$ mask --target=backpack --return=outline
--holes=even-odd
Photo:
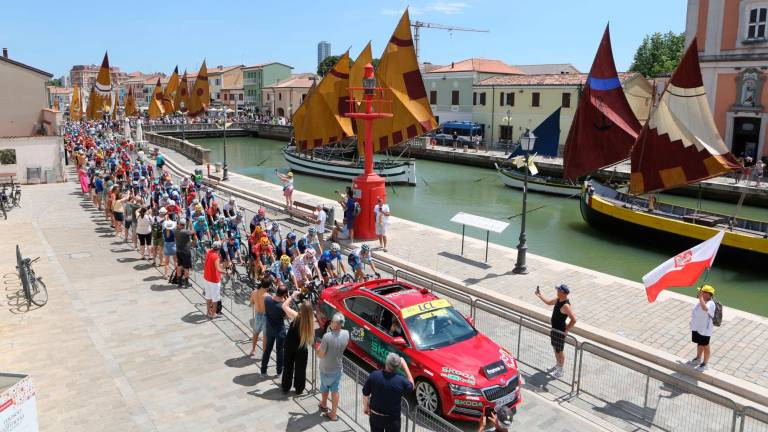
[[[723,307],[719,300],[715,298],[713,298],[713,302],[715,303],[715,310],[714,315],[712,319],[713,325],[718,327],[721,326],[722,322],[722,315]]]
[[[356,217],[360,214],[361,210],[361,206],[360,206],[359,202],[355,202],[353,209],[353,216]]]

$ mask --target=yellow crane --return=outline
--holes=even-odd
[[[489,32],[489,30],[483,29],[477,29],[457,26],[438,24],[419,21],[412,21],[410,26],[414,28],[413,34],[414,42],[414,46],[417,57],[418,57],[419,53],[420,29],[423,28],[440,29],[450,31],[481,32]]]

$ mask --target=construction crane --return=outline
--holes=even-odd
[[[489,30],[482,29],[478,29],[455,26],[446,25],[430,23],[419,21],[412,21],[411,26],[414,30],[413,34],[414,40],[414,46],[417,58],[419,54],[420,28],[425,28],[440,29],[450,31],[481,32],[489,32]]]

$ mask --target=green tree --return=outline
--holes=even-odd
[[[48,84],[57,87],[63,87],[63,83],[62,83],[61,79],[57,78],[50,80]]]
[[[677,34],[673,32],[668,32],[664,34],[658,32],[651,35],[646,35],[635,53],[634,60],[630,68],[632,70],[640,73],[649,78],[671,73],[675,68],[679,62],[684,50],[685,38],[684,33]]]
[[[317,70],[317,74],[322,77],[329,71],[331,70],[341,57],[336,55],[332,55],[327,57],[318,65]]]

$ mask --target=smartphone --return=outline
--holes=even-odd
[[[486,407],[485,410],[485,417],[489,417],[490,418],[494,410],[494,408],[492,407]]]
[[[538,294],[540,293],[540,287],[538,286],[537,285],[535,293]]]

